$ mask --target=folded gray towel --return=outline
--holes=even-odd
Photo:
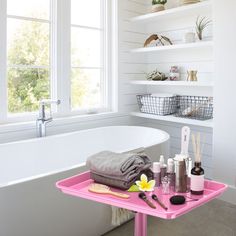
[[[111,177],[105,177],[101,175],[91,172],[91,177],[95,182],[117,188],[124,190],[128,190],[134,183],[135,185],[136,180],[139,180],[141,175],[144,174],[148,177],[149,181],[150,180],[154,178],[153,173],[150,169],[146,169],[148,170],[141,171],[139,174],[129,181],[127,181],[124,179],[119,179]]]
[[[151,162],[149,158],[144,154],[130,153],[116,153],[108,151],[104,151],[89,157],[87,160],[87,165],[94,174],[100,175],[104,177],[111,177],[115,179],[129,182],[139,175],[141,171],[145,170],[151,167]]]

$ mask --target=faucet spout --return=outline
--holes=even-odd
[[[51,109],[52,104],[60,105],[60,100],[41,100],[39,104],[39,115],[36,121],[36,127],[37,137],[45,137],[46,135],[46,124],[53,121]],[[51,106],[50,107],[50,117],[46,117],[46,113],[45,110],[47,105]]]

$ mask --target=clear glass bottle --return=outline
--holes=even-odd
[[[162,193],[165,194],[170,194],[170,178],[167,176],[166,176],[161,179],[162,187]]]

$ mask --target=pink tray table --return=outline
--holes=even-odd
[[[162,208],[150,198],[152,193],[146,193],[148,197],[150,195],[149,199],[156,205],[156,209],[153,209],[146,205],[144,201],[138,198],[138,193],[125,193],[130,195],[130,199],[122,199],[108,195],[103,194],[99,194],[93,193],[88,191],[88,186],[94,182],[90,177],[90,172],[85,172],[85,173],[62,180],[56,183],[57,188],[59,188],[63,193],[86,199],[130,210],[135,212],[135,236],[147,236],[147,215],[149,215],[165,219],[174,219],[212,200],[222,194],[228,187],[224,184],[220,183],[206,180],[205,185],[204,195],[198,196],[194,196],[189,193],[183,194],[183,196],[200,199],[197,201],[186,202],[184,205],[172,205],[169,200],[170,197],[177,194],[173,193],[168,195],[163,195],[161,188],[155,189],[154,193],[155,193],[162,202],[168,207],[167,211]],[[112,190],[123,193],[125,192],[117,189],[111,188]]]

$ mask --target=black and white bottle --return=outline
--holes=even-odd
[[[204,170],[201,166],[201,162],[196,162],[195,161],[194,166],[191,171],[191,176],[190,189],[192,194],[197,195],[202,195],[204,192]]]

